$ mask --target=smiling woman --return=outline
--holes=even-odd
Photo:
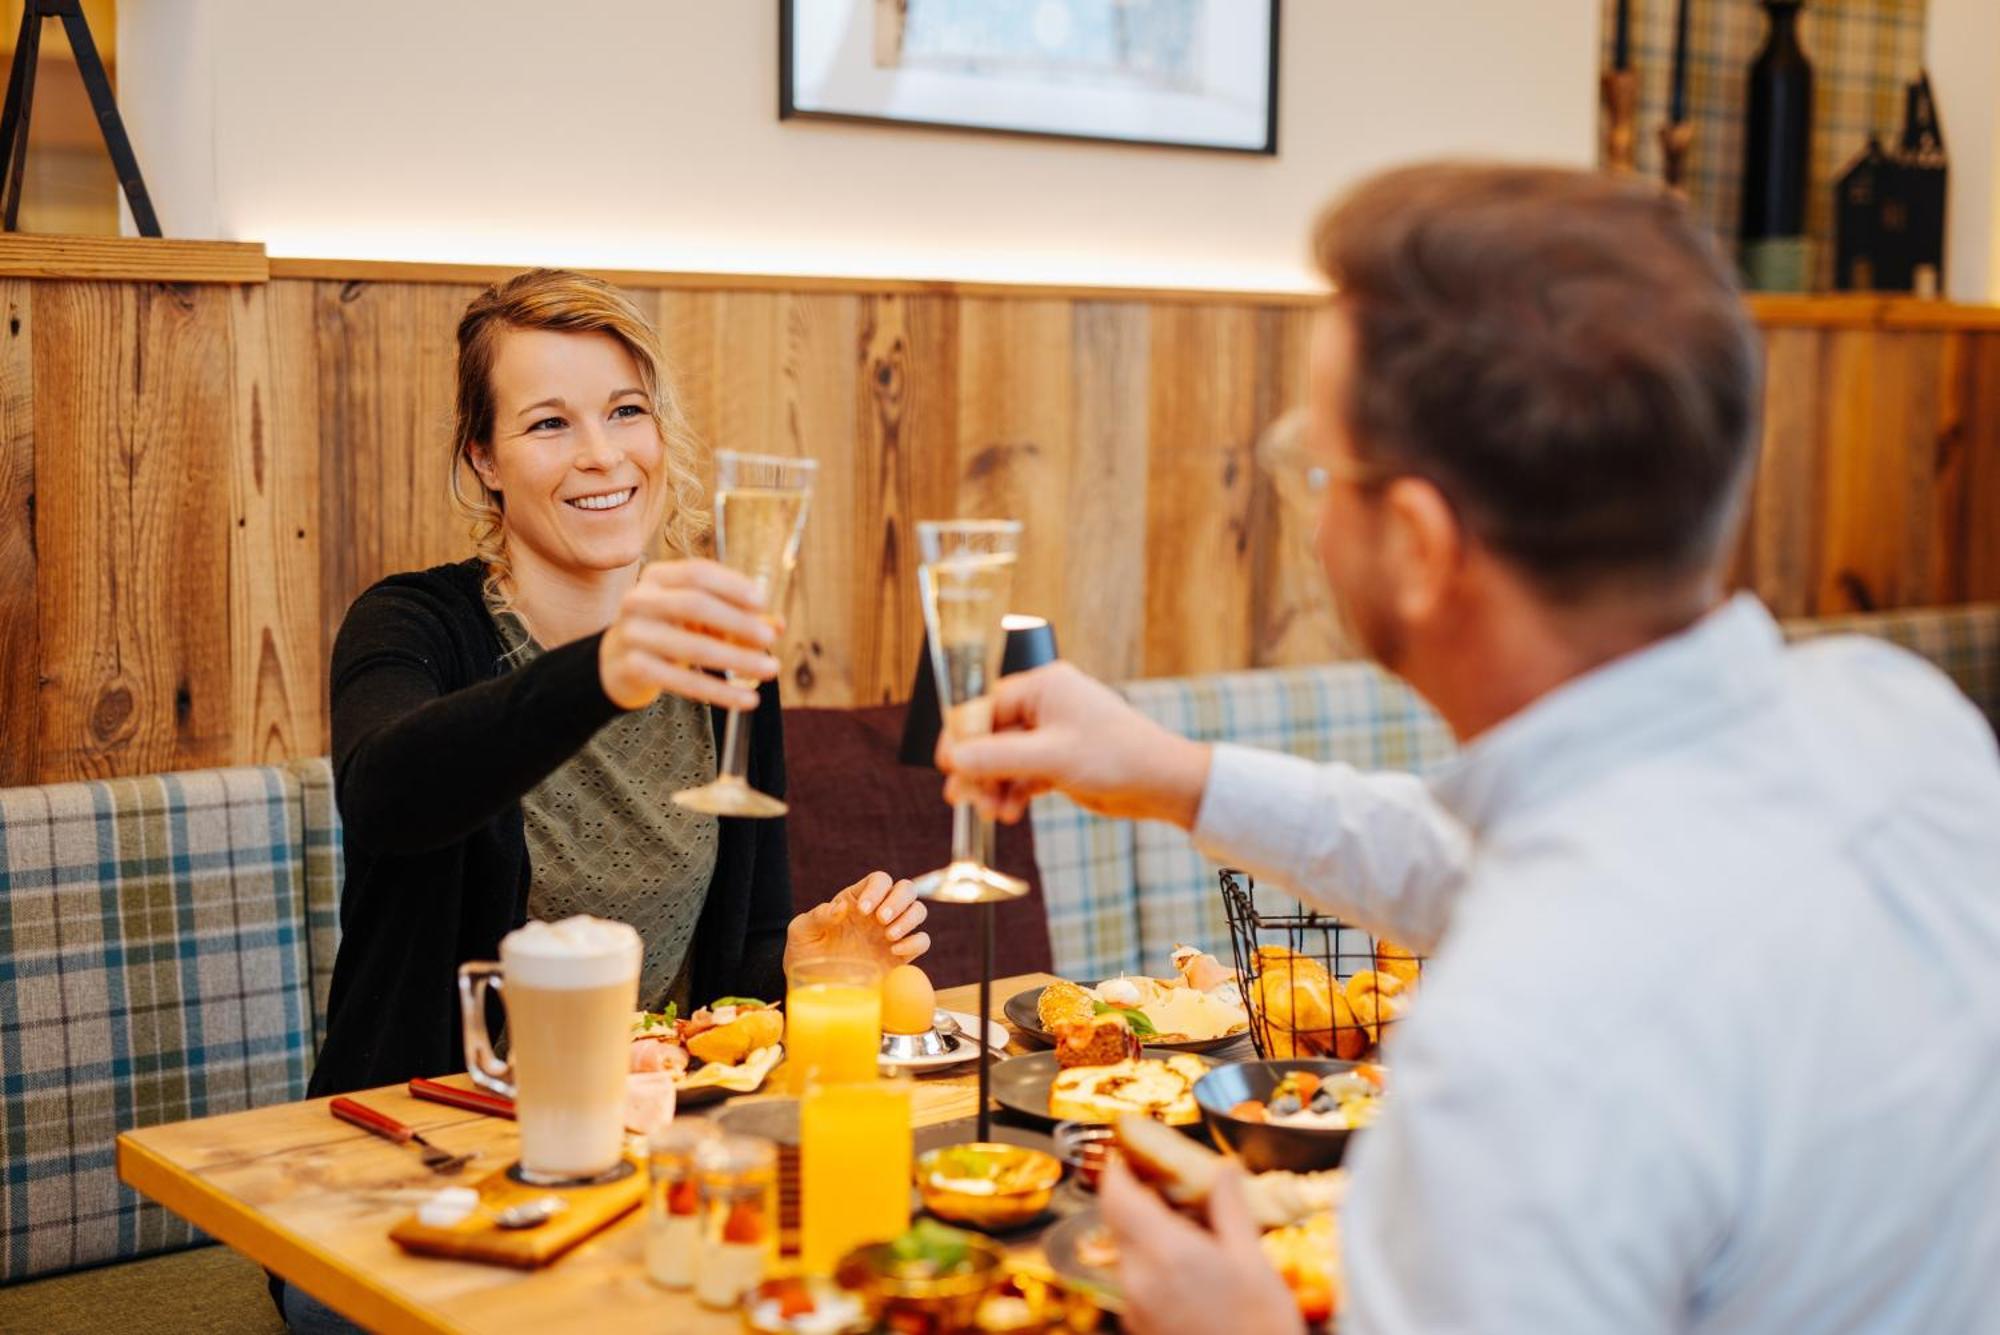
[[[382,580],[350,608],[334,648],[331,683],[334,756],[348,872],[326,1042],[312,1080],[315,1095],[454,1070],[461,1064],[455,977],[460,962],[495,957],[500,937],[525,920],[585,913],[632,923],[644,940],[639,1003],[701,1005],[720,995],[778,996],[787,958],[860,949],[897,964],[927,949],[923,905],[879,871],[794,919],[783,821],[722,820],[674,806],[669,795],[715,770],[714,708],[756,709],[749,780],[766,793],[784,791],[774,638],[753,582],[700,556],[709,523],[696,444],[676,404],[654,331],[616,288],[570,272],[534,270],[480,294],[461,318],[452,490],[472,523],[471,560]],[[722,673],[764,685],[733,686]]]

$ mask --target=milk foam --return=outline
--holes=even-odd
[[[627,924],[578,914],[557,922],[531,921],[502,939],[500,953],[507,981],[533,988],[572,989],[599,987],[629,979],[636,981],[643,947],[639,934]]]

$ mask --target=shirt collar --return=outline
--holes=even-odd
[[[1567,682],[1477,739],[1433,779],[1431,788],[1440,802],[1476,833],[1583,785],[1617,765],[1717,726],[1723,719],[1766,698],[1777,689],[1783,641],[1775,621],[1753,596],[1741,593],[1687,629]]]

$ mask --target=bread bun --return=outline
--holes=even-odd
[[[1401,1008],[1392,1001],[1404,990],[1404,981],[1396,974],[1363,969],[1350,977],[1346,984],[1345,995],[1355,1020],[1366,1032],[1368,1044],[1380,1043],[1382,1023],[1400,1016]]]
[[[1324,966],[1315,960],[1279,946],[1261,946],[1256,951],[1256,980],[1250,994],[1265,1053],[1276,1060],[1311,1054],[1301,1050],[1313,1034],[1330,1034],[1335,1023],[1334,1008],[1337,992]]]
[[[1375,966],[1377,971],[1395,976],[1406,986],[1416,983],[1420,975],[1420,965],[1415,954],[1408,949],[1389,940],[1378,938],[1374,951]]]

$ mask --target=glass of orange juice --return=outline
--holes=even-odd
[[[810,1081],[865,1082],[877,1077],[881,1040],[881,965],[868,958],[838,956],[799,961],[788,968],[786,1058],[793,1092],[803,1095]]]
[[[908,1228],[911,1214],[913,1136],[910,1083],[871,1077],[864,1081],[811,1081],[800,1103],[800,1265],[807,1274],[830,1275],[841,1257],[855,1246],[894,1239]]]

